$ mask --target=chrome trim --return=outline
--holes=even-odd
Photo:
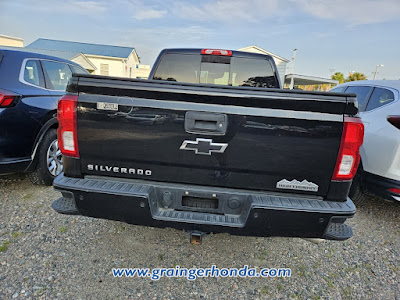
[[[181,146],[180,145],[180,150],[184,150],[193,151],[197,154],[202,155],[210,155],[213,153],[223,153],[228,146],[228,144],[224,143],[213,143],[212,139],[196,138],[196,141],[184,140]],[[199,145],[199,142],[205,142],[209,143],[209,147],[210,146],[222,147],[218,150],[209,149],[208,152],[209,153],[199,152],[199,149],[195,148],[186,148],[188,144],[189,145]]]
[[[22,63],[21,66],[19,77],[19,81],[24,84],[48,91],[59,92],[65,93],[65,90],[54,90],[46,88],[36,85],[29,83],[24,80],[24,74],[25,68],[27,61],[31,60],[48,61],[54,62],[67,64],[68,65],[73,66],[73,64],[67,63],[66,62],[49,59],[41,58],[25,58]],[[46,80],[45,75],[43,73],[43,78],[45,82]]]
[[[34,160],[36,153],[38,147],[41,141],[41,138],[36,144],[33,152],[31,156],[31,160]]]
[[[16,164],[17,163],[29,162],[32,160],[30,159],[16,159],[18,160],[4,161],[0,161],[0,165]]]
[[[400,201],[400,197],[396,196],[392,196],[395,200]]]
[[[169,109],[181,111],[184,110],[193,110],[207,112],[223,113],[230,114],[268,117],[313,120],[339,122],[343,122],[343,115],[338,115],[325,113],[301,111],[261,108],[226,105],[221,105],[201,103],[182,102],[174,101],[162,101],[163,109]],[[158,100],[138,98],[119,98],[119,105],[131,105],[135,107],[141,107],[160,108],[160,101]],[[125,104],[123,100],[128,100]]]
[[[263,88],[253,88],[255,89],[252,94],[247,93],[247,90],[241,89],[235,90],[234,93],[227,91],[215,91],[216,88],[225,89],[233,86],[223,85],[204,85],[196,83],[201,89],[195,86],[188,86],[182,85],[179,90],[173,90],[174,93],[187,94],[194,94],[198,95],[231,97],[235,98],[239,97],[260,98],[264,99],[293,100],[313,101],[326,102],[330,100],[335,101],[339,96],[325,94],[323,99],[320,98],[318,94],[309,94],[303,98],[300,95],[292,96],[288,99],[286,93],[282,93],[265,88],[265,91],[261,90]],[[171,88],[163,86],[168,83],[179,84],[186,84],[183,82],[176,82],[156,80],[141,80],[146,82],[131,81],[137,83],[137,84],[129,86],[124,86],[123,89],[142,90],[149,90],[148,84],[152,84],[152,90],[159,92],[171,92]],[[127,79],[138,80],[135,78],[120,78],[110,76],[106,78],[95,78],[81,76],[80,85],[100,87],[104,86],[109,87],[112,85],[120,87],[121,83],[117,83],[113,84],[109,83],[105,84],[103,81],[94,83],[95,82],[84,82],[85,79],[92,80],[116,80],[123,79],[129,82]],[[347,98],[354,98],[350,97],[341,96],[341,98],[346,100],[339,101],[342,103],[348,103]],[[268,92],[268,94],[264,93]],[[143,84],[145,85],[138,85]]]
[[[58,140],[56,139],[50,144],[48,148],[46,157],[47,167],[48,170],[53,177],[58,176],[63,170],[63,164],[61,151],[59,148],[58,144]]]

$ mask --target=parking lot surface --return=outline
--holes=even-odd
[[[50,187],[33,186],[23,175],[0,177],[0,299],[187,299],[191,298],[218,299],[400,299],[400,203],[391,203],[370,197],[367,202],[359,207],[355,217],[347,222],[353,227],[354,237],[344,242],[327,241],[316,245],[298,238],[267,238],[231,236],[225,233],[207,236],[199,246],[189,244],[189,234],[173,229],[159,229],[129,225],[124,223],[76,216],[63,216],[53,211],[50,204],[61,195]],[[148,268],[181,266],[186,268],[199,267],[207,268],[215,264],[219,268],[242,267],[246,265],[259,268],[285,267],[292,269],[292,276],[288,278],[202,278],[192,281],[182,278],[162,278],[156,281],[146,278],[113,278],[112,268],[121,267],[133,268],[138,267]]]

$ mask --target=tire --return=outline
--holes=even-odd
[[[57,129],[50,129],[46,134],[43,139],[38,149],[38,159],[36,168],[33,172],[28,174],[29,177],[32,183],[39,185],[45,185],[49,186],[52,185],[54,178],[63,171],[62,158],[61,152],[58,147],[57,136]]]
[[[361,184],[361,175],[358,173],[357,173],[353,180],[350,190],[349,195],[350,198],[356,206],[359,206],[365,203],[367,198],[368,198],[368,194],[363,191]]]

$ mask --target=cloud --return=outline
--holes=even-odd
[[[19,1],[10,2],[8,8],[12,8],[17,9],[23,11],[32,11],[42,13],[61,13],[65,14],[69,13],[95,17],[106,12],[109,8],[106,2],[100,1],[93,1],[65,0],[61,2],[49,0],[37,0],[33,1],[25,0],[21,0]]]
[[[166,5],[164,3],[156,0],[151,1],[139,0],[113,0],[115,1],[119,1],[122,3],[128,3],[133,10],[133,18],[140,21],[143,20],[160,19],[164,17],[168,12],[167,8],[160,8]]]
[[[208,41],[216,36],[215,31],[201,26],[178,26],[166,27],[162,26],[158,27],[154,26],[154,27],[143,28],[125,29],[120,34],[116,31],[115,36],[120,37],[115,43],[121,45],[132,46],[132,41],[135,41],[134,45],[138,52],[143,64],[153,64],[156,57],[163,48],[186,47],[199,47],[204,46],[204,41]]]
[[[250,22],[257,22],[267,18],[277,13],[278,11],[278,0],[249,0],[245,1],[239,0],[218,0],[216,1],[209,1],[200,5],[190,4],[188,2],[178,1],[173,6],[173,13],[178,17],[192,20],[203,21],[220,21],[233,23],[237,22],[238,23],[243,21]]]
[[[107,10],[106,6],[99,2],[93,1],[68,1],[64,3],[60,6],[67,10],[78,13],[83,14],[90,14],[94,15],[95,14],[103,13]]]
[[[399,19],[400,13],[400,9],[399,0],[290,0],[306,13],[321,19],[336,20],[348,24],[355,25],[379,23]]]
[[[165,10],[158,10],[150,8],[141,8],[135,12],[133,17],[137,20],[156,19],[162,18],[168,12]]]
[[[245,23],[256,24],[261,24],[266,20],[281,24],[304,22],[309,17],[325,20],[332,20],[335,24],[356,25],[380,23],[400,19],[400,0],[200,0],[172,0],[168,1],[162,0],[115,0],[111,1],[101,0],[66,0],[62,1],[46,0],[20,0],[7,2],[7,7],[18,7],[22,9],[30,9],[35,11],[46,12],[71,13],[95,18],[105,14],[110,18],[117,16],[121,18],[126,16],[138,21],[159,19],[164,20],[169,20],[173,19],[173,23],[180,22],[187,22],[191,25],[197,25],[201,22],[214,23],[223,23],[240,26]],[[261,28],[251,28],[256,31]]]
[[[222,0],[194,2],[175,0],[171,6],[171,12],[177,17],[191,20],[202,21],[214,21],[240,24],[244,22],[256,23],[271,19],[283,22],[288,21],[292,22],[303,16],[312,16],[321,19],[332,20],[338,23],[354,25],[369,24],[378,23],[400,19],[400,4],[399,0],[279,0]]]
[[[124,35],[126,42],[131,42],[132,40],[149,42],[152,44],[161,45],[170,45],[172,40],[173,42],[178,44],[181,43],[188,43],[193,42],[200,41],[211,36],[215,34],[213,30],[200,26],[192,25],[194,26],[164,27],[157,27],[137,28],[130,30],[124,30]]]

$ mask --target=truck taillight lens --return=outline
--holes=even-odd
[[[21,96],[17,94],[1,89],[0,90],[0,108],[5,108],[12,107],[16,105]]]
[[[396,188],[392,188],[388,190],[388,191],[392,193],[399,194],[400,196],[400,189]]]
[[[212,55],[230,56],[232,56],[232,51],[228,50],[212,49],[202,49],[201,54]]]
[[[348,180],[352,179],[357,171],[358,165],[360,160],[359,149],[363,142],[364,132],[364,126],[361,120],[362,119],[350,117],[344,117],[344,124],[340,147],[335,168],[332,180]]]
[[[79,157],[78,145],[77,138],[77,103],[78,95],[70,95],[66,94],[60,99],[58,103],[57,118],[59,123],[58,132],[58,139],[59,147],[63,155],[75,157]]]
[[[397,128],[400,129],[400,116],[388,116],[387,119],[389,123],[390,123]]]

